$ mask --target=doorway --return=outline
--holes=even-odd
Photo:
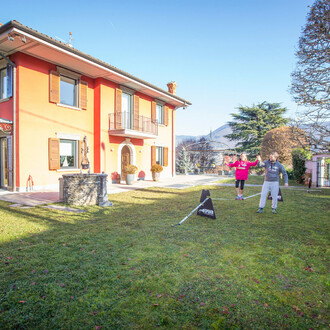
[[[130,155],[130,151],[129,147],[125,145],[122,149],[121,154],[121,179],[124,181],[126,181],[126,174],[124,170],[126,166],[130,164],[131,159]]]
[[[7,139],[5,138],[0,138],[0,188],[3,188],[7,189],[9,184],[8,165],[8,156]]]

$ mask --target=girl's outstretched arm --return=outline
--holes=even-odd
[[[230,167],[237,167],[238,165],[238,161],[237,161],[233,163],[226,163],[224,164]]]
[[[249,166],[252,166],[253,167],[257,165],[259,161],[257,160],[254,162],[248,162]]]

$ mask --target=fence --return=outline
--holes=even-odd
[[[157,121],[151,119],[145,116],[137,115],[133,115],[133,113],[127,112],[123,112],[119,113],[109,113],[109,127],[110,131],[113,130],[122,130],[127,129],[137,131],[144,133],[148,133],[157,136],[158,134],[158,125]]]

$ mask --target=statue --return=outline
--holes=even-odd
[[[90,169],[89,162],[87,154],[89,153],[89,148],[87,142],[87,138],[88,137],[84,136],[82,145],[81,150],[81,168],[83,169],[87,169],[89,170],[88,173],[90,174]]]

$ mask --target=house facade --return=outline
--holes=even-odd
[[[313,187],[330,187],[330,153],[323,153],[319,154],[315,153],[312,157],[312,159],[305,162],[306,168],[306,173],[310,174],[312,182],[311,182]]]
[[[55,189],[62,174],[86,172],[88,166],[92,173],[107,173],[110,180],[119,174],[121,180],[125,180],[124,168],[128,164],[137,165],[139,177],[151,178],[150,166],[157,163],[163,165],[162,177],[170,177],[175,175],[175,113],[178,108],[190,106],[190,102],[177,96],[174,82],[169,83],[166,91],[75,49],[70,44],[65,44],[23,25],[15,20],[0,26],[0,188],[16,191]],[[86,149],[88,143],[88,160],[83,158],[82,149]]]

